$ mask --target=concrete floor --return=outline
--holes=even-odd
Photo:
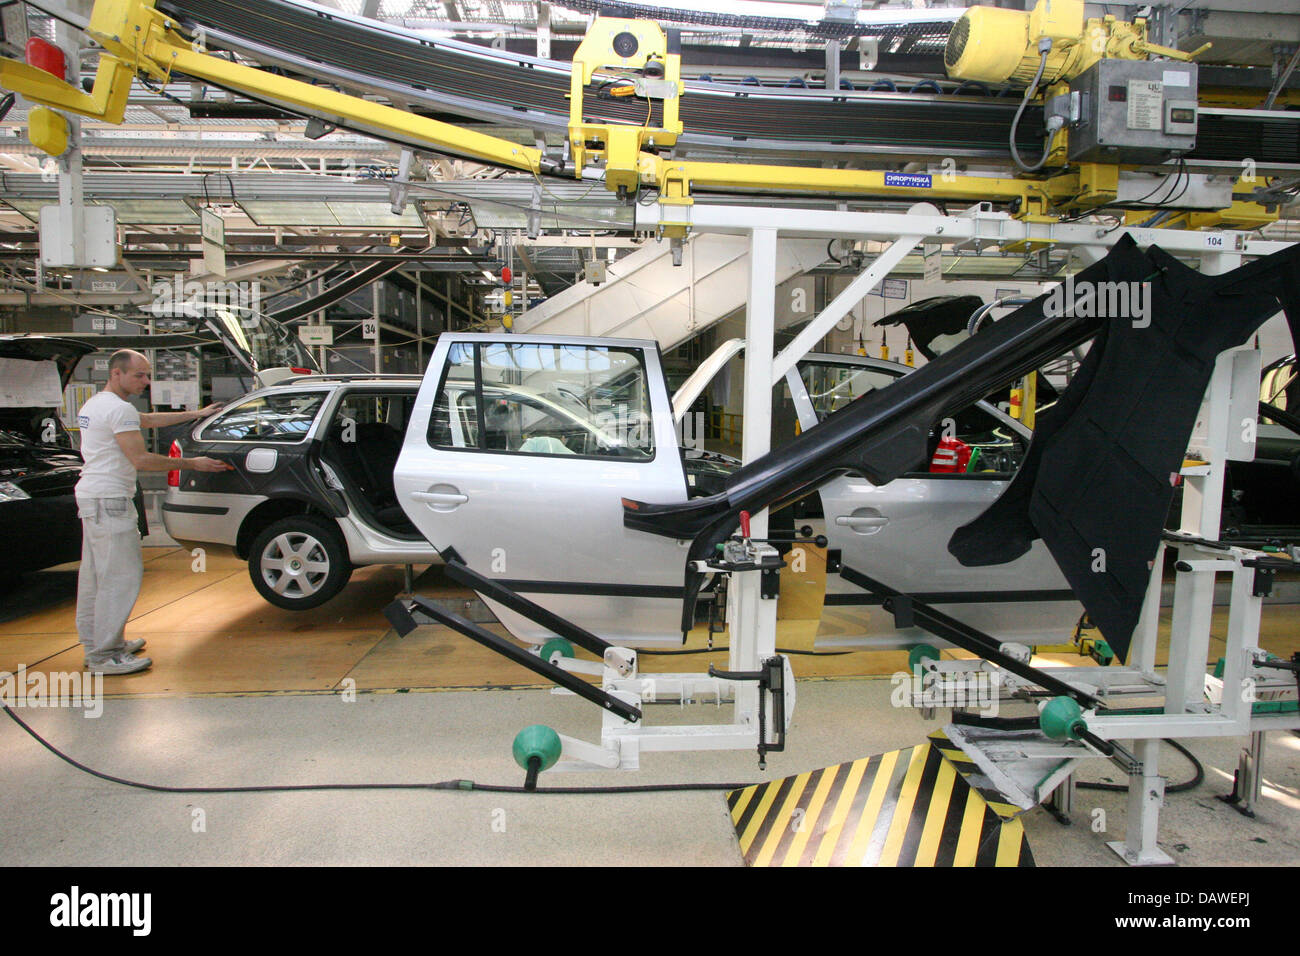
[[[399,640],[378,611],[402,585],[400,568],[361,568],[343,594],[315,612],[281,612],[258,598],[239,562],[215,559],[196,574],[189,553],[164,547],[148,552],[144,586],[126,636],[147,638],[156,665],[149,673],[106,679],[102,716],[89,720],[73,709],[18,709],[16,714],[71,757],[107,774],[152,784],[201,787],[352,783],[426,783],[459,778],[518,787],[524,778],[509,754],[516,731],[536,722],[589,741],[598,735],[599,715],[587,702],[534,689],[538,677],[449,632],[425,627]],[[158,794],[96,779],[57,759],[8,719],[0,718],[0,865],[524,864],[742,865],[742,858],[722,791],[641,794],[529,795],[413,790],[219,794]],[[548,773],[542,786],[620,786],[711,781],[746,785],[914,745],[942,723],[890,705],[890,673],[906,667],[904,653],[875,653],[797,658],[798,703],[786,753],[771,755],[763,773],[752,752],[647,754],[639,772]],[[1170,795],[1162,817],[1161,846],[1185,865],[1295,865],[1300,858],[1300,736],[1270,733],[1259,818],[1249,821],[1214,797],[1229,792],[1241,739],[1201,740],[1190,744],[1205,764],[1206,781],[1191,792]],[[74,566],[34,574],[0,599],[0,670],[75,673],[81,665],[73,618]],[[1123,866],[1104,843],[1124,836],[1125,794],[1080,790],[1070,828],[1038,808],[1022,818],[1038,865]],[[1289,656],[1300,605],[1266,607],[1264,645]],[[650,724],[725,721],[713,706],[652,708]],[[793,615],[779,622],[780,642],[810,649],[817,623]],[[643,658],[649,670],[702,670],[726,656]],[[1191,774],[1183,757],[1166,748],[1162,770],[1172,783]],[[1111,764],[1099,761],[1083,766],[1080,779],[1125,781]],[[1075,655],[1054,655],[1044,662],[1093,666]],[[1218,609],[1214,633],[1220,634],[1227,615]],[[1209,658],[1222,652],[1216,636]],[[352,703],[339,691],[356,688]]]
[[[0,781],[0,865],[122,865],[414,864],[629,865],[741,865],[737,842],[721,792],[592,795],[507,795],[475,792],[375,791],[230,794],[168,794],[142,791],[90,777],[49,754],[10,720],[0,719],[0,744],[5,755]],[[592,737],[599,717],[588,703],[535,690],[362,693],[351,704],[335,694],[234,697],[109,698],[98,720],[68,709],[19,710],[19,716],[66,754],[103,772],[151,784],[200,787],[319,783],[426,782],[459,778],[518,786],[523,776],[508,755],[513,735],[526,724],[543,721],[572,736]],[[770,755],[767,773],[759,773],[752,752],[648,755],[639,773],[549,773],[542,786],[611,786],[706,781],[751,783],[918,743],[939,721],[926,723],[913,711],[890,707],[888,679],[802,681],[788,753]],[[1259,817],[1250,821],[1214,798],[1230,789],[1239,741],[1202,739],[1191,746],[1205,764],[1206,780],[1197,790],[1169,796],[1161,821],[1161,844],[1181,865],[1295,865],[1300,857],[1300,739],[1291,733],[1271,733]],[[1124,866],[1103,844],[1124,835],[1124,795],[1079,791],[1072,827],[1063,827],[1040,808],[1023,817],[1038,865]],[[668,705],[651,713],[654,721],[713,719]],[[1100,761],[1081,770],[1080,779],[1124,779],[1109,764]],[[1166,749],[1163,768],[1173,782],[1190,772],[1181,756]],[[1105,811],[1106,833],[1093,832],[1094,807]]]

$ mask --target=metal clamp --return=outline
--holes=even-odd
[[[764,660],[760,671],[723,671],[710,664],[708,671],[709,676],[727,680],[757,682],[760,686],[758,718],[759,722],[758,742],[759,769],[766,769],[766,753],[784,751],[786,739],[785,700],[785,659],[779,654]],[[773,697],[773,718],[778,742],[767,744],[766,721],[766,699],[769,692]]]

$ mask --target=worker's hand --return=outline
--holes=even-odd
[[[214,403],[196,411],[196,420],[200,420],[221,411],[225,407],[225,403]]]
[[[190,462],[190,470],[205,472],[218,472],[230,470],[234,470],[234,466],[227,462],[205,456],[201,456],[189,460]]]

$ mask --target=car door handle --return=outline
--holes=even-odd
[[[468,496],[458,493],[432,492],[416,492],[409,493],[412,499],[426,503],[432,506],[449,506],[453,507],[469,501]]]
[[[835,520],[836,525],[845,527],[861,532],[870,529],[878,529],[886,525],[890,519],[878,514],[874,515],[854,515],[837,516]]]

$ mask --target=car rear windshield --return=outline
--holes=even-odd
[[[198,437],[203,441],[232,441],[295,442],[304,439],[322,406],[326,393],[322,391],[266,394],[253,397],[225,411],[203,428]]]

